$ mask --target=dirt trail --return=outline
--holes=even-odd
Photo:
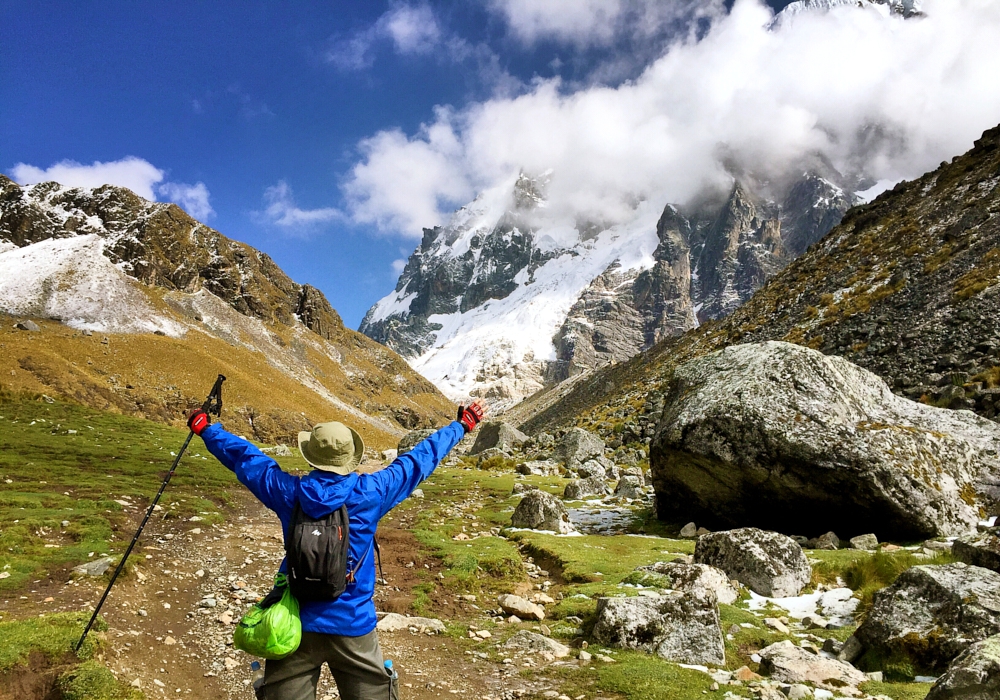
[[[123,681],[137,684],[149,697],[222,698],[253,698],[249,684],[251,657],[231,647],[233,626],[251,602],[268,591],[283,554],[280,525],[275,516],[248,497],[237,506],[228,523],[205,527],[196,522],[179,523],[167,534],[164,521],[153,521],[140,547],[133,554],[135,566],[128,576],[120,579],[102,612],[110,628],[104,633],[110,644],[103,660]],[[401,680],[403,697],[415,699],[451,697],[496,698],[519,696],[526,686],[513,668],[484,659],[463,642],[442,635],[430,636],[405,632],[379,633],[385,657],[394,659]],[[388,612],[410,613],[412,585],[429,579],[415,572],[422,568],[433,576],[442,566],[435,558],[421,556],[413,535],[389,519],[379,525],[387,585],[377,587],[376,608]],[[38,590],[36,595],[60,596],[59,610],[91,607],[101,591],[87,580],[78,586],[62,585],[60,591]],[[474,605],[440,589],[431,595],[434,615],[446,619],[472,619],[479,610]],[[317,698],[331,700],[338,696],[330,673],[324,670]]]

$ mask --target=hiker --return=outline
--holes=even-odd
[[[365,450],[361,435],[340,422],[321,423],[298,436],[301,455],[315,469],[301,478],[286,473],[269,457],[252,444],[225,431],[220,424],[211,424],[205,412],[197,408],[188,413],[189,428],[203,439],[207,448],[267,507],[279,516],[288,553],[292,519],[307,517],[315,520],[327,517],[346,506],[348,518],[347,567],[349,583],[336,600],[299,600],[303,638],[297,650],[285,659],[266,661],[262,697],[272,700],[314,700],[323,663],[328,664],[343,700],[399,697],[394,676],[385,666],[376,631],[376,614],[373,598],[376,580],[374,541],[378,521],[407,497],[428,477],[454,446],[484,418],[485,405],[477,400],[467,407],[459,407],[457,420],[442,428],[393,461],[388,467],[370,474],[357,472]],[[288,556],[279,571],[288,571]]]

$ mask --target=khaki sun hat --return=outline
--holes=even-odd
[[[298,434],[299,449],[304,459],[314,468],[343,475],[351,473],[361,461],[365,448],[361,436],[354,430],[339,422],[318,423],[311,431],[303,431]]]

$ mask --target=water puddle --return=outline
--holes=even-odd
[[[569,520],[575,528],[583,534],[604,535],[615,535],[624,534],[633,520],[634,513],[632,509],[621,507],[607,507],[603,508],[572,508],[568,509]]]

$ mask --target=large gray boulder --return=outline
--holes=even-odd
[[[577,500],[589,497],[602,497],[609,494],[611,491],[607,482],[601,477],[596,476],[583,479],[575,479],[570,481],[566,486],[564,490],[564,498],[570,500]]]
[[[790,641],[786,640],[766,647],[760,651],[760,672],[773,680],[783,683],[811,683],[817,687],[843,694],[846,687],[856,688],[868,680],[866,675],[848,663],[832,658],[821,656],[795,645]]]
[[[434,429],[418,429],[407,433],[399,442],[397,448],[397,456],[408,452],[420,442],[436,432]]]
[[[614,495],[619,498],[636,499],[642,499],[645,495],[640,477],[630,476],[622,476],[615,488]]]
[[[532,490],[527,493],[515,509],[511,521],[513,527],[553,531],[562,534],[566,534],[574,530],[569,520],[567,509],[558,498],[544,491],[538,490]]]
[[[475,442],[469,453],[471,456],[490,448],[498,448],[506,451],[512,448],[518,447],[528,440],[528,436],[507,423],[500,421],[485,421],[478,428]]]
[[[516,653],[543,654],[547,653],[556,658],[564,658],[570,654],[570,648],[548,637],[526,630],[520,630],[503,643],[502,648]]]
[[[581,478],[599,477],[607,479],[612,478],[617,478],[618,471],[614,464],[605,458],[601,457],[591,458],[574,468],[574,472]]]
[[[672,592],[660,597],[600,598],[597,605],[597,621],[593,630],[593,639],[608,646],[646,651],[676,663],[725,665],[725,651],[715,595],[694,592]]]
[[[913,567],[900,575],[894,584],[875,594],[871,608],[854,636],[860,643],[865,655],[861,661],[863,668],[876,660],[900,654],[909,658],[917,669],[933,672],[942,672],[954,658],[973,644],[1000,633],[1000,574],[984,568],[955,563],[947,565],[925,565]]]
[[[1000,635],[996,635],[971,646],[954,660],[945,674],[938,679],[926,697],[926,700],[995,700],[1000,697]]]
[[[960,538],[954,541],[952,545],[952,552],[957,560],[972,565],[987,568],[1000,573],[1000,528],[995,528],[989,531]]]
[[[743,528],[711,533],[700,536],[696,543],[694,562],[716,567],[760,595],[771,597],[785,597],[796,596],[810,582],[812,573],[811,567],[800,545],[787,536],[754,528]]]
[[[750,524],[785,532],[834,530],[848,537],[873,532],[882,540],[913,540],[936,536],[960,535],[975,530],[981,507],[992,513],[1000,494],[1000,426],[971,412],[939,409],[896,396],[879,377],[842,359],[781,341],[732,346],[686,363],[675,370],[662,419],[651,447],[651,468],[659,518],[672,522],[698,521],[713,529]]]
[[[719,603],[732,604],[738,599],[738,592],[725,572],[715,567],[703,564],[690,564],[674,561],[657,563],[638,567],[625,581],[681,591],[698,592],[710,591],[716,598]]]
[[[591,458],[603,456],[604,448],[604,442],[600,437],[581,428],[570,428],[557,443],[552,454],[553,458],[562,462],[569,468],[574,469],[579,465]]]

